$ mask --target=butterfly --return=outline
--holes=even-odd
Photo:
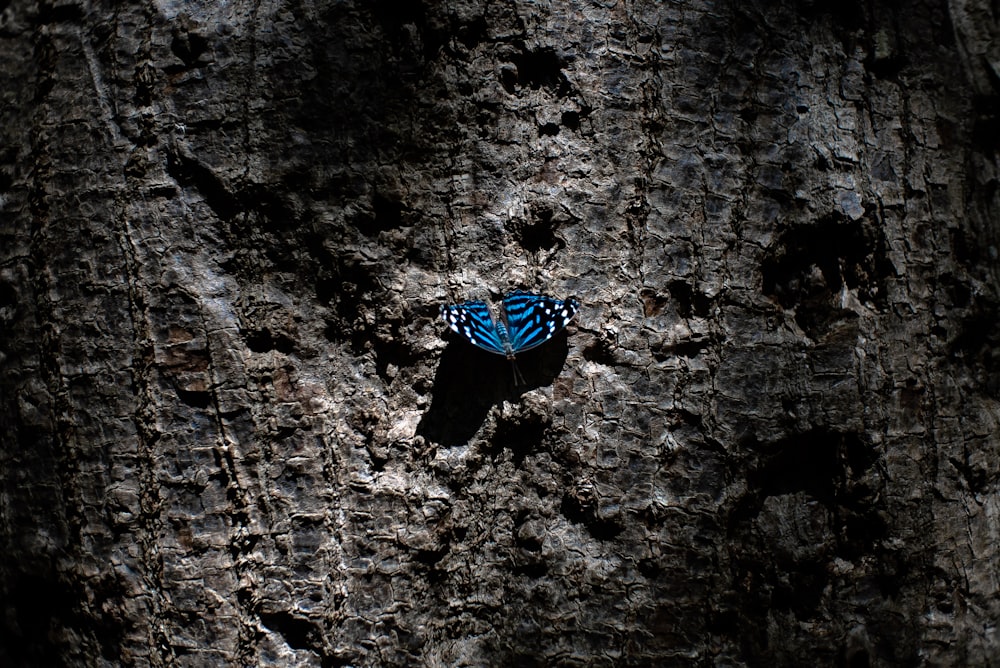
[[[570,298],[564,301],[523,291],[514,291],[504,297],[499,320],[494,320],[487,304],[481,301],[468,301],[460,304],[440,307],[441,315],[450,328],[475,346],[496,354],[503,355],[513,362],[515,355],[532,349],[548,341],[571,321],[581,306],[576,299]],[[515,365],[515,382],[519,375]]]

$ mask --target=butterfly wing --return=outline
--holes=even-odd
[[[491,316],[488,306],[483,301],[470,301],[461,304],[441,307],[441,315],[451,329],[474,345],[490,352],[502,355],[506,354],[503,345]]]
[[[570,322],[579,309],[579,302],[571,298],[564,301],[545,296],[520,291],[516,291],[507,295],[503,302],[511,345],[515,354],[537,347],[550,339]]]

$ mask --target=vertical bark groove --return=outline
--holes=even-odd
[[[17,0],[0,11],[0,375],[0,663],[7,665],[390,665],[987,664],[999,647],[988,628],[997,615],[998,356],[996,19],[982,0],[825,4],[804,2],[452,3],[408,2],[44,3]],[[527,385],[514,385],[509,364],[442,333],[438,304],[501,296],[515,287],[580,299],[583,307],[569,333],[517,358]]]

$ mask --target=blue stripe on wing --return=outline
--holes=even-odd
[[[483,301],[470,301],[461,304],[441,307],[441,315],[450,328],[474,345],[493,353],[504,355],[506,351],[490,314],[488,306]]]
[[[520,291],[516,291],[507,295],[503,302],[510,341],[514,353],[519,353],[537,347],[550,339],[570,322],[579,309],[579,303],[573,298],[563,301],[549,297]]]

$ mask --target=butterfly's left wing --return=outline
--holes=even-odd
[[[579,302],[571,298],[564,301],[545,296],[519,291],[507,295],[503,302],[511,345],[515,354],[537,347],[550,339],[570,322],[579,309]]]
[[[476,346],[494,353],[504,355],[506,351],[491,317],[489,308],[483,301],[471,301],[460,304],[440,307],[441,315],[451,329]]]

